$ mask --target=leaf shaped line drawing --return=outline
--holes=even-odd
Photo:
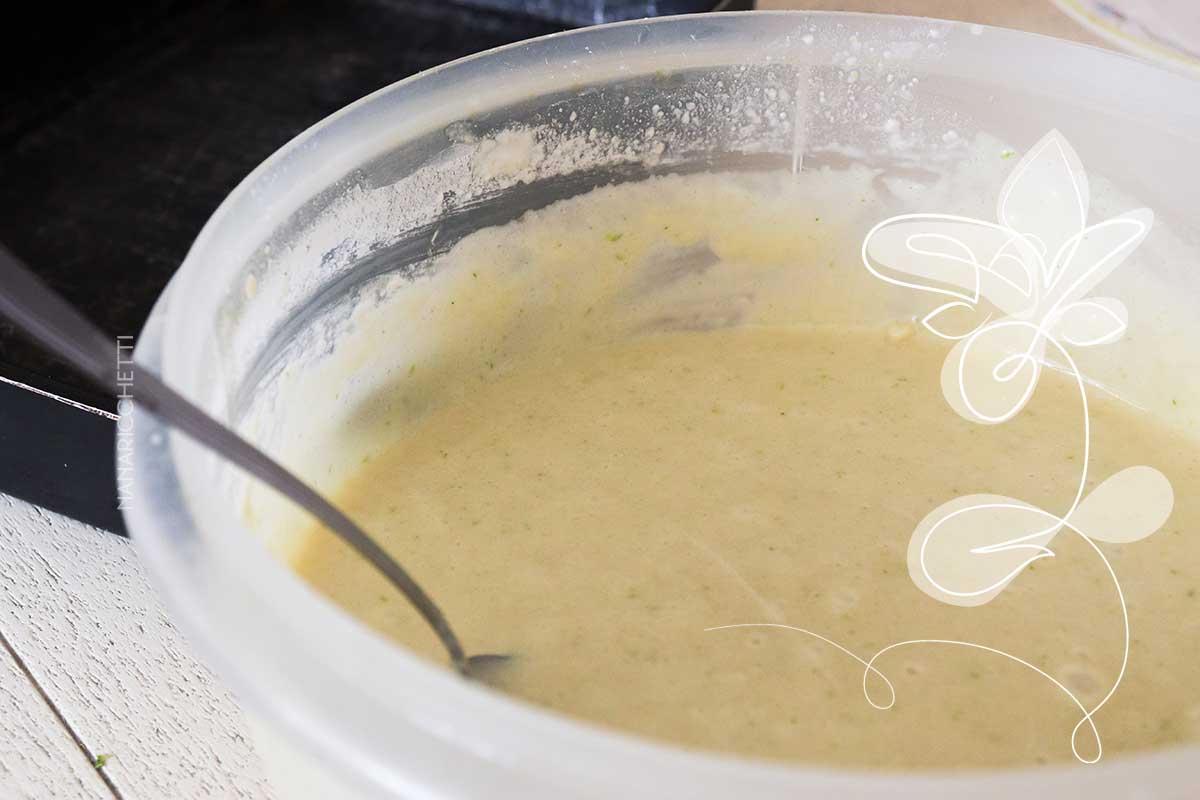
[[[980,605],[991,600],[1031,563],[1055,556],[1047,545],[1064,523],[1062,519],[1027,503],[997,495],[970,495],[954,499],[936,508],[919,523],[910,540],[908,563],[910,575],[919,589],[941,602],[962,606]]]
[[[1053,281],[1052,265],[1045,262],[1046,253],[1059,253],[1073,233],[1084,228],[1089,210],[1090,193],[1088,180],[1079,157],[1060,132],[1051,129],[1016,165],[1001,189],[997,205],[997,219],[1011,230],[1020,231],[1042,254],[1041,273],[1045,285]]]
[[[1030,564],[1055,555],[1048,545],[1064,526],[1088,539],[1116,543],[1134,542],[1150,535],[1164,525],[1175,505],[1171,484],[1160,471],[1145,465],[1126,468],[1112,475],[1081,500],[1069,517],[1061,517],[1022,501],[998,495],[972,495],[956,498],[934,509],[918,525],[909,541],[908,567],[915,584],[926,594],[944,603],[973,607],[991,601]]]
[[[1115,342],[1123,336],[1128,326],[1128,312],[1123,303],[1115,298],[1093,298],[1076,302],[1062,308],[1054,322],[1052,331],[1059,339],[1075,347],[1088,347]]]

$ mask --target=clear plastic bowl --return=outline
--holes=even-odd
[[[136,358],[220,419],[236,424],[305,475],[317,476],[314,442],[279,421],[305,411],[280,393],[282,365],[335,339],[355,300],[390,275],[421,270],[427,256],[469,233],[600,184],[676,171],[781,168],[857,159],[895,170],[938,170],[955,159],[955,144],[982,132],[1027,145],[1052,128],[1062,129],[1084,160],[1155,213],[1194,253],[1200,236],[1200,84],[1110,52],[1018,32],[923,19],[827,13],[749,13],[671,18],[586,29],[509,46],[446,65],[378,91],[299,135],[245,179],[212,217],[157,304],[137,346]],[[136,501],[125,514],[142,559],[178,623],[255,719],[259,744],[283,797],[348,797],[960,797],[1057,796],[1181,798],[1195,791],[1196,748],[1109,759],[1096,766],[963,774],[866,774],[693,753],[575,722],[467,683],[373,634],[311,591],[277,557],[240,513],[245,484],[222,463],[138,411],[134,417]],[[1145,268],[1193,308],[1200,299],[1200,269],[1164,257]],[[1183,351],[1178,402],[1200,417],[1195,348]],[[535,131],[534,146],[509,164],[501,131]],[[276,424],[247,428],[251,410],[276,409]],[[1142,341],[1183,323],[1163,312]]]

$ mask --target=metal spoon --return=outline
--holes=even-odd
[[[458,672],[464,676],[482,678],[510,660],[509,655],[483,654],[468,657],[441,610],[404,568],[352,520],[289,471],[163,383],[155,374],[139,365],[132,400],[163,421],[239,467],[299,505],[360,554],[400,590],[435,632]],[[12,320],[43,344],[102,386],[115,389],[118,352],[116,343],[37,277],[21,260],[0,244],[0,313]]]

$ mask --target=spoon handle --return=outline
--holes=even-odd
[[[299,505],[361,555],[398,588],[437,634],[458,671],[466,676],[469,664],[459,641],[439,608],[407,571],[353,521],[295,475],[162,382],[153,372],[138,366],[132,400],[163,421],[234,464]],[[9,250],[0,243],[0,312],[100,385],[113,390],[116,384],[118,350],[115,342],[42,281]]]

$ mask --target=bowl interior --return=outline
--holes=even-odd
[[[1068,138],[1093,176],[1093,214],[1150,206],[1158,220],[1133,273],[1113,277],[1113,292],[1138,311],[1139,326],[1121,344],[1085,360],[1086,374],[1152,412],[1171,402],[1183,427],[1200,420],[1200,359],[1192,327],[1200,276],[1191,266],[1199,241],[1200,89],[1188,80],[1120,56],[1031,35],[954,23],[879,16],[766,13],[701,16],[607,26],[524,43],[451,64],[380,91],[302,134],[246,179],[209,223],[159,305],[139,344],[138,358],[319,487],[330,491],[361,458],[385,444],[353,416],[405,372],[415,353],[461,366],[460,342],[427,329],[417,306],[390,331],[394,346],[347,365],[346,354],[378,308],[435,281],[446,254],[469,235],[602,186],[701,173],[794,175],[798,186],[820,172],[862,168],[893,213],[930,210],[920,190],[955,180],[954,213],[992,219],[1008,151],[1021,152],[1054,128]],[[691,796],[719,796],[736,788],[784,793],[804,784],[884,792],[884,781],[682,753],[571,723],[458,682],[381,640],[312,593],[270,555],[290,555],[302,517],[218,461],[139,414],[137,474],[145,500],[127,520],[149,567],[180,619],[247,704],[370,791],[409,791],[436,786],[471,792],[493,782],[526,789],[571,786],[579,774],[614,792],[636,774],[666,775]],[[928,302],[887,297],[877,286],[856,305],[813,302],[812,313],[852,314],[858,322],[928,312]],[[835,259],[848,287],[866,284],[858,250],[871,220],[849,216]],[[466,757],[477,770],[454,769]],[[912,777],[912,792],[930,788]]]

